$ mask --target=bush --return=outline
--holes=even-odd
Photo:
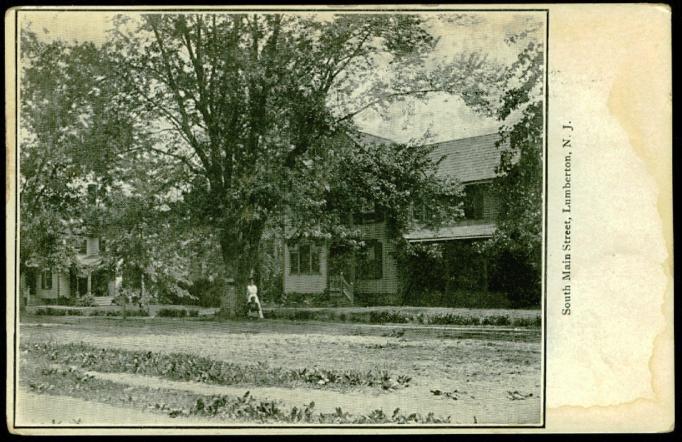
[[[40,308],[36,310],[35,314],[38,315],[61,316],[83,316],[83,310],[73,309],[67,309],[53,308],[47,307],[45,308]]]
[[[174,308],[163,308],[158,311],[156,316],[159,317],[181,318],[188,317],[198,317],[198,310],[194,309]]]
[[[141,309],[126,309],[125,314],[126,317],[145,317],[149,316],[149,312],[147,310]],[[116,310],[118,311],[107,311],[107,316],[122,316],[123,314],[121,310]]]
[[[405,323],[409,322],[409,318],[408,314],[397,311],[371,311],[369,314],[369,322],[381,324],[386,323]]]
[[[86,307],[95,306],[95,299],[93,295],[89,293],[81,297],[78,297],[74,299],[72,304],[73,306]]]
[[[537,316],[533,318],[517,318],[512,321],[512,325],[514,326],[521,327],[537,327],[541,326],[542,321],[540,316]]]
[[[494,316],[486,317],[481,320],[481,324],[483,325],[506,326],[511,325],[510,317],[506,316],[502,316],[496,315],[498,316]]]
[[[461,325],[465,326],[470,325],[480,325],[481,321],[478,317],[468,316],[463,316],[449,313],[445,314],[435,315],[429,318],[429,323],[433,324],[450,325]]]

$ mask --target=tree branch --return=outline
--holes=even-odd
[[[379,98],[361,107],[356,110],[345,115],[336,121],[340,122],[345,121],[376,105],[384,101],[395,97],[404,96],[423,94],[429,93],[442,92],[447,90],[443,88],[434,88],[432,89],[425,89],[415,90],[403,92],[397,92],[386,94]]]

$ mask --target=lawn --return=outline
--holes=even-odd
[[[541,340],[539,328],[431,326],[418,324],[390,325],[284,321],[273,320],[236,322],[194,319],[155,318],[53,317],[24,317],[20,326],[20,399],[32,403],[36,412],[21,417],[45,423],[67,421],[101,424],[102,418],[86,412],[87,407],[73,406],[73,416],[64,416],[64,401],[122,408],[122,416],[137,413],[134,422],[166,422],[170,417],[177,425],[212,422],[214,426],[225,422],[286,424],[379,423],[523,424],[539,422],[541,406]],[[42,402],[44,411],[34,407]]]

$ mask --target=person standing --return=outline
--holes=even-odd
[[[258,296],[258,290],[252,277],[247,286],[247,296],[248,316],[251,317],[257,316],[260,320],[264,318],[261,305]]]

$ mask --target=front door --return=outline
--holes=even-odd
[[[77,291],[79,295],[79,296],[83,296],[87,294],[88,288],[88,278],[86,277],[79,277],[81,276],[77,277]]]
[[[340,245],[333,245],[330,247],[329,258],[329,268],[328,273],[330,278],[343,276],[344,280],[349,283],[353,281],[353,274],[354,270],[353,265],[353,254],[350,248]]]

